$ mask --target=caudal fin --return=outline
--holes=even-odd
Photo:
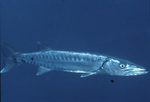
[[[6,58],[4,67],[0,72],[0,73],[4,73],[9,71],[11,69],[17,66],[18,64],[16,60],[16,56],[17,57],[19,53],[15,51],[12,47],[11,47],[6,44],[2,43],[0,44],[2,51],[2,53],[5,57]]]

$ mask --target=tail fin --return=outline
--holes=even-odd
[[[6,58],[5,65],[5,66],[0,72],[0,73],[4,73],[9,71],[11,69],[17,66],[18,64],[16,60],[16,57],[19,53],[15,51],[12,47],[11,47],[6,44],[2,43],[0,44],[2,51],[2,52]]]

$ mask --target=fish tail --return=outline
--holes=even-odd
[[[1,49],[2,53],[6,59],[5,60],[4,68],[0,71],[0,73],[4,73],[9,71],[15,67],[19,64],[16,59],[17,57],[20,53],[15,50],[15,49],[4,43],[0,43],[0,46],[2,50]]]

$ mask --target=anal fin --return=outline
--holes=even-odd
[[[36,75],[41,75],[52,70],[52,69],[47,68],[42,66],[39,66],[38,71]]]

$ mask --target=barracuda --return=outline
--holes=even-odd
[[[1,71],[1,73],[3,73],[7,72],[11,69],[23,63],[33,64],[38,66],[38,71],[36,75],[41,75],[47,72],[54,70],[69,72],[76,73],[81,73],[81,77],[85,77],[97,74],[113,75],[120,76],[131,76],[142,75],[148,73],[144,67],[137,65],[129,61],[118,58],[108,56],[104,55],[99,55],[87,53],[83,53],[66,51],[58,51],[52,50],[39,42],[38,44],[40,48],[44,49],[43,50],[38,52],[27,53],[23,53],[17,52],[12,48],[6,44],[1,44],[2,50],[3,53],[6,58],[5,66]]]

